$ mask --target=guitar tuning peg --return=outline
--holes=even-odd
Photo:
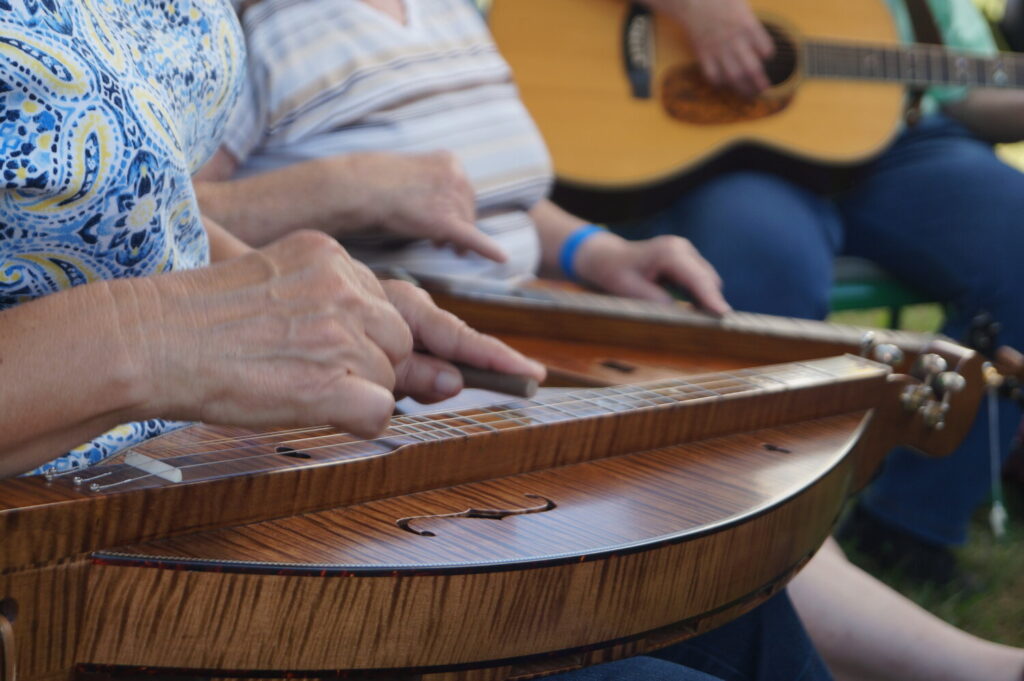
[[[872,355],[875,360],[891,367],[895,367],[903,362],[904,354],[900,348],[891,344],[879,344],[873,348]]]

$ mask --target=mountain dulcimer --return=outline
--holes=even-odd
[[[450,298],[444,301],[523,339],[540,328],[557,343],[583,347],[583,332],[605,352],[618,343],[623,367],[643,353],[673,355],[696,349],[726,357],[719,371],[646,377],[618,385],[574,388],[485,408],[393,417],[385,434],[365,441],[327,427],[259,433],[205,425],[174,431],[105,463],[66,475],[0,481],[0,673],[5,681],[67,678],[71,672],[97,674],[160,672],[195,675],[496,680],[638,653],[693,635],[737,616],[779,590],[822,543],[846,500],[893,444],[906,443],[937,454],[952,450],[969,426],[981,392],[979,358],[958,345],[907,341],[905,351],[923,356],[921,379],[852,353],[842,340],[803,341],[730,329],[728,320],[692,325],[556,309],[555,303],[520,301],[491,320],[494,305]],[[777,352],[777,364],[747,368]]]

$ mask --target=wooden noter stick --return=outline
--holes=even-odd
[[[519,397],[530,398],[536,394],[538,387],[538,381],[531,377],[520,375],[502,373],[461,364],[455,364],[462,376],[465,388],[473,388],[493,391]]]

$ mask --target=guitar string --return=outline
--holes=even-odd
[[[829,43],[809,39],[798,44],[788,41],[774,44],[778,56],[815,53],[814,57],[833,60],[840,59],[846,62],[842,65],[861,71],[865,57],[876,56],[883,58],[870,69],[877,72],[878,67],[887,72],[892,64],[886,63],[885,56],[897,56],[894,70],[900,74],[908,69],[912,71],[916,69],[915,61],[925,60],[929,71],[938,58],[946,62],[947,75],[941,77],[934,75],[924,78],[897,75],[890,77],[886,75],[876,77],[897,81],[918,80],[941,83],[975,83],[1015,85],[1024,85],[1024,55],[1001,52],[996,56],[983,55],[957,50],[951,50],[943,46],[914,43],[899,45],[876,43]],[[1002,82],[996,82],[996,73],[1001,73],[1007,78]],[[962,61],[964,68],[949,69],[948,65],[955,65]],[[991,67],[991,71],[976,71],[979,65]],[[899,57],[909,58],[910,62],[901,61]],[[846,73],[833,75],[863,75]]]

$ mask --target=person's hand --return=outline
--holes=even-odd
[[[398,310],[412,330],[416,351],[396,367],[396,392],[424,403],[439,401],[453,396],[462,390],[463,382],[459,371],[449,362],[457,362],[503,373],[529,376],[541,382],[546,373],[543,365],[528,359],[497,339],[474,330],[458,317],[437,307],[426,291],[401,281],[386,281],[381,283],[389,300]]]
[[[629,241],[610,233],[602,233],[589,238],[581,244],[575,255],[574,268],[577,276],[598,288],[617,295],[654,301],[669,302],[673,299],[660,284],[672,284],[680,286],[689,292],[700,307],[712,313],[721,315],[731,310],[721,293],[722,281],[710,263],[703,258],[688,240],[675,236],[661,236],[642,241]]]
[[[407,362],[414,344],[408,324],[386,297],[379,282],[366,267],[352,259],[335,240],[319,232],[298,232],[259,250],[207,268],[111,283],[117,309],[127,315],[119,326],[119,335],[136,348],[149,387],[141,411],[159,417],[250,427],[332,425],[363,436],[373,436],[385,426],[394,409],[395,367]]]
[[[762,63],[774,54],[773,41],[745,0],[653,0],[648,4],[667,13],[682,24],[688,34],[692,48],[708,81],[717,86],[727,87],[751,99],[770,87],[770,83]]]
[[[358,175],[366,193],[368,215],[366,221],[373,226],[398,235],[429,240],[439,246],[449,244],[461,251],[472,251],[497,262],[505,262],[507,256],[497,242],[481,231],[476,225],[475,192],[456,157],[447,151],[422,154],[373,153],[360,154],[355,160]]]

